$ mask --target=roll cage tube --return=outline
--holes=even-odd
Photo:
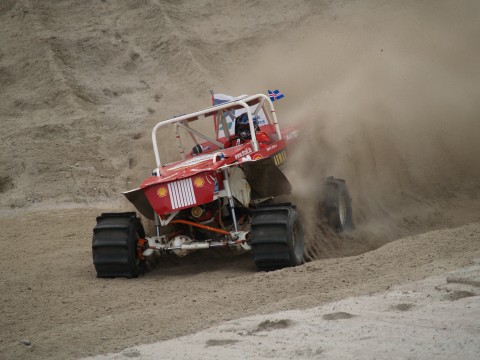
[[[195,135],[207,141],[209,141],[223,149],[223,144],[214,139],[211,138],[203,134],[196,130],[189,127],[188,122],[185,123],[184,121],[175,123],[175,133],[177,140],[177,144],[179,148],[180,154],[181,154],[183,159],[185,159],[184,151],[180,136],[178,131],[179,127],[187,131],[190,135],[195,144],[198,145],[198,141]]]
[[[184,120],[198,120],[213,115],[216,111],[242,107],[246,110],[248,117],[251,134],[255,134],[252,112],[250,111],[250,107],[254,105],[259,104],[258,108],[262,107],[265,102],[269,104],[271,116],[275,130],[279,140],[281,139],[281,135],[273,104],[269,97],[263,94],[257,94],[237,100],[214,106],[200,111],[176,117],[162,121],[156,124],[152,131],[152,140],[157,168],[160,170],[162,165],[157,142],[156,134],[159,128],[167,125],[176,123],[186,130],[199,136],[209,141],[214,140],[189,127],[184,125]],[[252,136],[252,144],[255,152],[259,150],[258,142],[256,136]],[[270,116],[266,113],[267,117],[270,123]],[[215,140],[211,142],[215,143],[219,143]],[[259,113],[255,110],[255,114]]]

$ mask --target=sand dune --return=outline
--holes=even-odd
[[[69,358],[119,351],[126,347],[180,336],[241,316],[317,306],[344,297],[376,292],[408,280],[418,280],[468,265],[478,254],[478,231],[470,231],[480,220],[480,86],[479,4],[475,1],[302,1],[279,0],[272,2],[252,0],[217,2],[209,0],[174,2],[166,0],[105,1],[55,1],[5,0],[0,3],[0,218],[2,233],[2,314],[0,352],[7,358]],[[98,281],[94,276],[90,252],[91,230],[100,211],[131,210],[120,192],[137,187],[155,165],[149,136],[153,125],[163,119],[210,105],[210,89],[231,95],[262,93],[279,87],[287,96],[276,105],[280,123],[303,128],[303,145],[290,153],[289,176],[307,228],[311,262],[298,268],[272,273],[255,273],[250,257],[232,258],[197,254],[190,259],[164,264],[137,281]],[[356,227],[354,232],[340,236],[327,231],[313,211],[315,204],[306,202],[327,174],[346,179],[352,196]],[[413,241],[404,237],[434,231]],[[440,229],[468,225],[453,233]],[[168,150],[171,142],[162,138],[161,148]],[[27,337],[34,346],[17,343]]]

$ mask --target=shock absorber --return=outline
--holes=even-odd
[[[224,167],[222,170],[224,176],[224,180],[223,181],[225,190],[226,190],[230,208],[233,220],[235,231],[236,232],[238,231],[238,227],[236,218],[235,211],[233,196],[231,191],[229,179],[228,168]]]
[[[154,219],[155,223],[156,235],[157,236],[159,237],[161,234],[161,226],[159,217],[157,213],[154,213]]]

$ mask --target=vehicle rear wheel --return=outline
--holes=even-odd
[[[304,263],[304,234],[302,225],[297,210],[290,204],[279,204],[260,208],[253,212],[251,232],[251,237],[252,251],[255,264],[259,270],[273,270],[287,267],[300,265]]]
[[[141,254],[141,245],[140,241],[146,236],[142,224],[133,211],[127,213],[104,213],[97,218],[97,224],[93,230],[92,249],[93,263],[97,272],[97,277],[102,278],[125,277],[129,278],[136,277],[144,273],[146,265],[145,260]]]
[[[337,232],[341,232],[351,230],[353,227],[353,221],[351,199],[344,180],[340,179],[328,178],[325,186],[324,201],[325,214],[329,225]]]

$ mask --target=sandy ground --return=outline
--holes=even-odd
[[[147,356],[151,350],[137,345],[169,340],[159,345],[163,352],[183,335],[207,357],[228,352],[263,339],[270,344],[267,353],[244,353],[252,357],[374,356],[371,343],[384,338],[381,333],[357,343],[346,330],[354,324],[360,333],[368,319],[386,317],[403,329],[410,320],[427,333],[425,342],[409,343],[419,357],[429,357],[428,349],[445,358],[461,345],[465,359],[479,350],[468,341],[480,325],[469,314],[477,309],[478,289],[445,286],[445,273],[467,266],[479,257],[480,185],[480,62],[479,1],[299,1],[279,0],[272,2],[244,0],[218,2],[211,0],[173,2],[168,0],[90,1],[67,0],[57,1],[6,0],[0,2],[0,331],[0,359],[63,359],[118,352],[135,345],[121,356]],[[291,156],[288,171],[307,231],[309,264],[270,273],[257,273],[249,255],[197,252],[184,259],[166,258],[140,279],[96,279],[91,257],[91,238],[96,216],[103,211],[132,210],[120,192],[137,187],[154,166],[150,134],[152,126],[164,118],[210,106],[210,89],[231,95],[263,93],[277,87],[287,95],[276,107],[280,124],[302,127],[304,142]],[[356,231],[339,236],[326,230],[314,215],[308,199],[326,174],[346,179],[352,197]],[[308,350],[272,344],[268,334],[288,337],[310,330],[316,320],[339,336],[353,342],[341,355],[333,337],[325,335],[324,346],[305,343]],[[409,357],[400,337],[393,337],[381,357]],[[434,320],[440,309],[448,308],[459,317],[444,329]],[[357,315],[329,322],[323,316],[338,313]],[[163,136],[159,147],[171,155],[171,141]],[[227,329],[234,328],[245,335],[231,336]],[[234,323],[223,322],[259,315]]]
[[[138,279],[96,279],[91,259],[91,230],[100,208],[22,213],[0,218],[2,237],[1,270],[2,276],[0,346],[2,357],[10,359],[28,358],[49,359],[76,358],[89,355],[119,352],[128,347],[169,339],[192,333],[226,321],[257,314],[265,314],[294,309],[300,310],[287,318],[294,320],[306,309],[346,298],[383,292],[396,285],[426,278],[472,264],[473,260],[480,257],[480,223],[474,223],[456,228],[439,230],[391,242],[376,250],[352,257],[317,260],[298,267],[268,273],[256,272],[250,256],[231,257],[224,254],[197,253],[177,261],[165,261],[156,268]],[[449,326],[449,338],[454,345],[457,337],[463,340],[462,323],[458,322]],[[13,238],[31,240],[31,245],[27,248],[20,245]],[[479,331],[478,321],[473,317],[475,331]],[[458,302],[444,302],[445,307]],[[306,316],[298,319],[299,324],[305,321]],[[469,314],[469,308],[464,306],[465,315]],[[346,307],[338,311],[351,312]],[[477,294],[478,290],[468,290]]]
[[[212,359],[375,359],[409,358],[434,359],[478,359],[480,354],[478,314],[480,310],[480,266],[478,262],[473,266],[423,280],[394,287],[390,291],[368,296],[353,297],[305,310],[294,310],[266,315],[259,315],[227,322],[195,334],[153,344],[124,349],[121,353],[97,356],[89,359],[126,359],[134,357],[140,359],[189,359],[193,358]]]

